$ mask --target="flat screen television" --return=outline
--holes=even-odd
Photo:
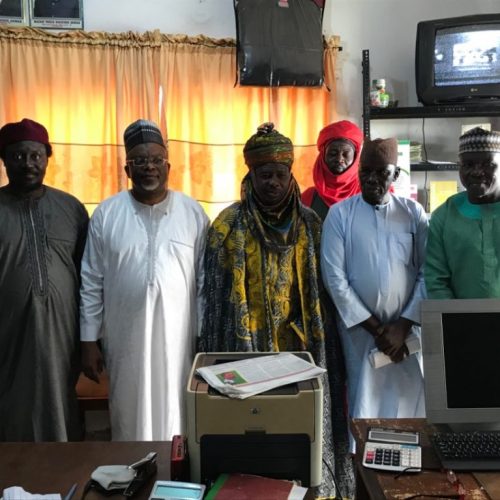
[[[450,428],[456,430],[469,430],[498,429],[500,425],[500,299],[456,299],[454,300],[426,300],[421,302],[422,352],[424,371],[426,411],[427,420],[434,424],[445,424]]]
[[[419,101],[426,105],[455,102],[459,103],[485,101],[497,101],[500,106],[500,13],[477,15],[418,22],[417,31],[415,67],[416,73],[416,88]]]

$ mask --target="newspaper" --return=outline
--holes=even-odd
[[[280,386],[316,377],[327,371],[291,353],[280,353],[275,355],[269,355],[249,358],[242,360],[204,367],[197,369],[197,373],[204,378],[209,385],[220,392],[232,398],[244,399]]]

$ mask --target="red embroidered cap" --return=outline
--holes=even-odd
[[[19,122],[8,123],[0,129],[0,152],[8,145],[23,141],[32,141],[44,144],[50,147],[48,132],[44,126],[34,121],[27,118],[25,118]]]

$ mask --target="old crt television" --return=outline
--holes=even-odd
[[[452,300],[426,300],[421,303],[421,318],[426,410],[427,420],[434,424],[444,424],[453,430],[497,430],[500,425],[500,299],[456,299]]]
[[[462,17],[423,21],[418,24],[417,29],[415,68],[416,72],[416,88],[419,101],[426,105],[455,102],[462,103],[466,102],[497,101],[500,106],[500,12]]]

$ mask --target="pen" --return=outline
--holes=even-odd
[[[78,484],[76,483],[74,483],[71,487],[67,494],[64,496],[63,500],[71,500],[71,499],[76,491]]]

